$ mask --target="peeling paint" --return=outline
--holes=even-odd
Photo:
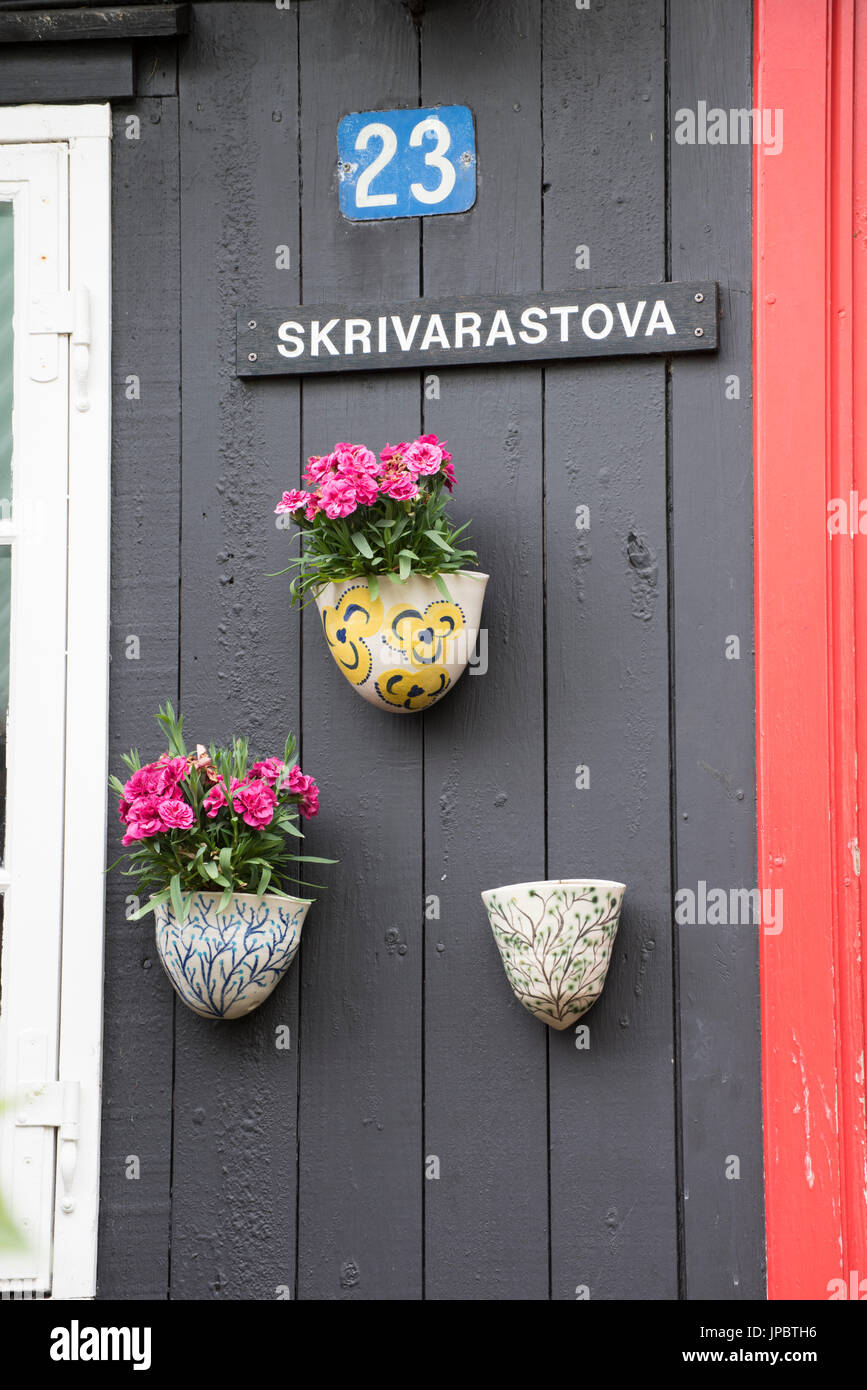
[[[854,872],[856,876],[860,876],[860,849],[857,838],[853,838],[848,842],[848,846],[852,855]]]
[[[803,1053],[793,1030],[793,1040],[797,1049],[797,1056],[793,1059],[797,1062],[800,1071],[803,1099],[805,1146],[804,1162],[805,1174],[808,1187],[812,1189],[815,1181],[810,1150],[811,1136],[811,1123],[809,1090]]]

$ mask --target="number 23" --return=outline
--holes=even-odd
[[[446,125],[434,116],[419,121],[411,132],[409,141],[410,147],[421,147],[423,137],[428,133],[435,134],[437,142],[435,148],[425,153],[425,164],[439,171],[440,179],[436,188],[429,189],[419,182],[413,182],[410,187],[413,197],[419,202],[429,205],[437,204],[449,196],[456,182],[456,170],[452,161],[444,158],[451,144],[451,133]],[[362,128],[356,139],[355,148],[359,151],[366,150],[371,139],[378,138],[382,143],[381,151],[357,179],[356,202],[357,207],[394,206],[397,202],[397,193],[374,193],[370,191],[371,183],[390,163],[397,151],[397,136],[390,126],[377,122],[372,122]]]

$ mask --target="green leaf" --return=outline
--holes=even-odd
[[[211,861],[204,861],[201,866],[208,878],[223,888],[231,886],[229,880],[222,874],[218,870],[216,865]]]
[[[280,828],[287,833],[299,838],[304,838],[303,833],[298,829],[293,820],[281,816],[275,823],[279,824]]]
[[[169,889],[173,914],[178,924],[182,924],[186,915],[181,888],[180,875],[176,872],[170,880]]]
[[[368,576],[368,588],[371,600],[375,600],[379,598],[379,593],[378,578],[372,574]]]
[[[271,877],[271,868],[267,866],[261,870],[257,892],[259,896],[264,895],[267,890]]]
[[[407,553],[402,551],[398,556],[399,568],[399,578],[401,582],[406,582],[412,570],[412,562]]]
[[[454,549],[445,538],[438,532],[431,530],[425,530],[423,534],[432,541],[446,553],[451,553]]]
[[[226,877],[231,877],[232,871],[232,850],[230,846],[224,846],[219,853],[219,861],[220,869]]]
[[[230,886],[225,890],[220,899],[217,908],[218,913],[225,911],[229,904],[233,895],[233,890]]]
[[[449,591],[441,574],[437,574],[433,576],[435,584],[438,590],[445,599],[450,602],[454,602],[454,601]]]
[[[143,905],[130,916],[128,920],[132,921],[141,919],[142,917],[151,912],[159,905],[169,900],[170,892],[167,888],[154,895]]]
[[[357,531],[352,534],[352,541],[358,551],[367,559],[373,559],[373,552],[368,542],[362,531]]]
[[[268,848],[275,849],[279,849],[282,844],[281,836],[273,834],[268,831],[261,831],[257,839],[257,847],[263,850]]]

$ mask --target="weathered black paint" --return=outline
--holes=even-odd
[[[99,101],[130,98],[135,92],[133,77],[134,58],[132,43],[113,41],[89,43],[71,54],[69,46],[64,44],[24,45],[6,45],[0,52],[0,104],[43,102]]]
[[[75,42],[176,35],[186,33],[189,27],[190,4],[163,4],[138,5],[130,9],[126,6],[97,6],[70,8],[45,7],[38,10],[21,8],[9,11],[0,11],[0,42],[13,43]]]
[[[143,99],[131,105],[118,104],[113,112],[112,533],[110,756],[114,768],[129,747],[151,747],[156,707],[179,694],[178,539],[180,520],[180,302],[178,126],[177,100]],[[107,877],[101,1213],[98,1279],[103,1293],[140,1299],[163,1299],[169,1295],[173,1134],[174,1007],[154,948],[152,923],[127,921],[127,896],[136,886],[115,872]],[[144,139],[126,139],[127,115],[138,115]],[[141,658],[128,659],[129,637],[139,637]],[[131,1157],[139,1158],[140,1177],[128,1178]],[[116,839],[111,838],[108,863],[117,857]]]
[[[485,676],[466,675],[449,699],[424,719],[425,893],[439,898],[440,918],[425,919],[425,1154],[439,1157],[442,1177],[425,1182],[425,1291],[428,1299],[547,1299],[549,1292],[547,1029],[539,1029],[509,990],[479,896],[480,889],[545,875],[545,684],[542,370],[525,367],[457,369],[443,373],[440,400],[423,400],[424,426],[449,439],[462,466],[456,498],[462,518],[472,517],[474,538],[490,577],[482,620],[496,637]],[[542,15],[538,4],[511,5],[502,27],[493,16],[496,62],[479,61],[490,18],[445,6],[422,40],[422,102],[430,105],[448,82],[472,94],[481,172],[476,209],[462,220],[442,216],[423,227],[425,293],[518,292],[542,286],[542,208],[539,194],[543,131],[539,117]],[[507,145],[513,155],[501,164],[495,152]]]
[[[678,886],[757,884],[753,636],[751,299],[751,227],[745,207],[753,151],[749,145],[720,147],[717,160],[708,146],[670,144],[668,273],[677,278],[726,270],[721,296],[723,331],[715,373],[703,375],[685,361],[672,362],[669,411],[670,561],[673,578],[671,677],[677,712],[672,722],[674,865]],[[759,1059],[758,929],[731,925],[680,929],[677,937],[680,1136],[682,1144],[684,1290],[691,1299],[757,1296],[763,1289],[763,1212]],[[669,54],[670,110],[693,106],[704,92],[726,108],[751,105],[743,85],[751,51],[752,16],[749,4],[721,5],[712,0],[671,0]],[[729,634],[740,639],[740,660],[719,660]],[[740,1180],[726,1177],[729,1156],[740,1158]]]
[[[755,883],[750,504],[750,147],[678,147],[666,137],[675,110],[706,98],[749,107],[749,0],[617,0],[580,12],[570,0],[428,3],[421,25],[384,0],[312,0],[288,13],[264,2],[196,5],[191,35],[176,47],[156,44],[137,58],[138,101],[115,110],[113,749],[158,747],[150,717],[159,700],[179,695],[191,736],[219,738],[242,728],[268,750],[293,726],[323,795],[310,849],[341,858],[310,916],[292,974],[259,1012],[237,1025],[209,1025],[175,1004],[154,956],[150,926],[124,920],[124,882],[111,877],[107,927],[105,1111],[99,1277],[102,1297],[397,1299],[609,1298],[758,1297],[764,1292],[756,934],[744,928],[673,928],[673,894],[678,885]],[[392,719],[365,705],[332,666],[315,615],[289,611],[284,581],[267,578],[287,554],[271,510],[282,488],[298,484],[301,458],[348,436],[376,444],[424,428],[448,437],[459,469],[455,514],[471,519],[488,584],[489,665],[423,718]],[[719,356],[440,369],[438,398],[426,396],[419,371],[246,383],[235,378],[235,312],[244,305],[523,293],[532,287],[719,280],[722,310]],[[478,895],[498,882],[584,872],[624,879],[629,886],[611,977],[588,1022],[590,1049],[535,1022],[511,997]],[[341,111],[454,99],[473,105],[479,141],[480,197],[469,214],[355,226],[339,216],[333,134]],[[741,661],[725,661],[726,635],[741,635]],[[141,635],[141,660],[126,660],[126,635]],[[591,269],[575,270],[576,245],[588,245]],[[141,116],[140,139],[126,138],[129,113]],[[276,1027],[286,1024],[292,1049],[276,1049]],[[286,245],[292,269],[276,269],[276,247]],[[740,1157],[740,1179],[726,1178],[727,1156]],[[575,787],[577,766],[590,768],[590,788]],[[140,1179],[126,1177],[128,1156],[140,1156]],[[581,505],[590,506],[590,530],[574,525]]]
[[[424,1120],[423,1050],[425,1045],[422,956],[424,816],[424,724],[420,719],[385,716],[359,699],[344,679],[335,690],[334,668],[315,610],[303,615],[302,706],[304,759],[330,788],[332,852],[342,860],[331,891],[317,902],[318,927],[302,966],[298,1197],[298,1298],[417,1299],[423,1294]],[[386,285],[394,298],[411,299],[422,291],[418,223],[397,220],[378,225],[374,239],[356,235],[364,224],[349,224],[339,212],[335,177],[333,99],[340,88],[342,109],[391,107],[418,99],[418,43],[405,13],[382,11],[373,0],[338,8],[330,3],[300,10],[301,270],[304,302],[315,303],[340,295],[366,297],[372,285]],[[421,392],[418,372],[304,380],[300,387],[303,425],[300,458],[319,451],[322,439],[404,439],[419,427]],[[325,821],[315,827],[321,852],[326,840]],[[301,460],[293,473],[291,460],[286,475],[297,484]],[[356,730],[348,750],[341,731]],[[238,382],[240,392],[255,396],[248,383]]]

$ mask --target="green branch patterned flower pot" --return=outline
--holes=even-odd
[[[482,605],[488,576],[471,570],[442,575],[452,601],[445,600],[431,577],[412,574],[404,584],[389,575],[378,578],[378,596],[373,600],[365,577],[323,585],[315,594],[326,641],[340,671],[365,700],[390,713],[406,714],[428,709],[450,690],[466,668],[478,636]]]
[[[509,981],[519,1002],[535,1016],[558,1031],[570,1027],[588,1011],[601,994],[608,971],[625,889],[623,884],[603,880],[565,879],[512,885],[488,890],[481,894]]]

